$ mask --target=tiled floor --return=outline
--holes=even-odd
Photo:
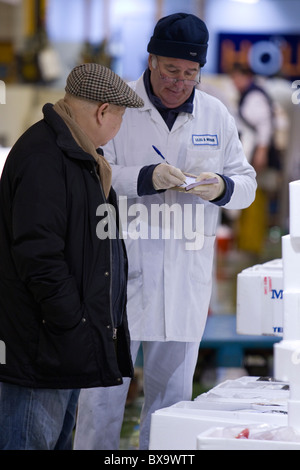
[[[121,450],[137,450],[139,445],[139,424],[140,414],[143,402],[143,398],[142,393],[131,404],[126,406],[125,411],[123,425],[121,434],[120,447]]]
[[[138,450],[139,442],[139,425],[140,413],[142,408],[143,402],[143,395],[141,391],[131,403],[126,406],[125,411],[120,443],[120,450]],[[199,382],[195,380],[194,385],[193,398],[208,390],[208,388],[204,386]]]

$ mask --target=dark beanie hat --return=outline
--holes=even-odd
[[[150,40],[147,49],[148,52],[156,55],[176,58],[188,60],[200,63],[201,68],[206,62],[206,58],[209,34],[205,23],[195,15],[183,13],[177,13],[162,18],[158,21],[154,29],[153,35]]]

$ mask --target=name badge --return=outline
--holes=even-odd
[[[193,134],[192,137],[192,141],[194,145],[204,145],[217,146],[218,144],[218,139],[217,135],[205,134],[201,135],[197,135]]]

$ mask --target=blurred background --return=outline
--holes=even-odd
[[[0,104],[7,104],[0,107],[0,146],[9,148],[27,127],[41,117],[41,106],[47,101],[54,102],[62,93],[67,75],[76,64],[91,61],[99,62],[110,67],[127,81],[137,79],[144,71],[147,61],[147,44],[158,19],[169,14],[181,11],[197,15],[206,22],[210,35],[207,62],[202,73],[202,88],[218,96],[235,114],[238,94],[227,74],[234,62],[250,63],[254,72],[264,79],[276,106],[276,133],[279,144],[284,152],[284,180],[299,178],[300,170],[299,158],[295,155],[294,130],[299,122],[299,107],[292,102],[293,85],[300,77],[300,0],[63,0],[0,0]],[[286,209],[286,193],[282,207]]]
[[[273,100],[276,143],[281,155],[281,168],[278,182],[271,190],[269,204],[262,216],[268,220],[262,247],[259,251],[241,249],[238,244],[236,227],[241,214],[225,211],[221,216],[216,245],[215,282],[207,326],[200,349],[198,365],[195,377],[195,396],[231,374],[272,375],[272,346],[279,336],[237,337],[235,328],[237,276],[244,268],[281,258],[281,236],[288,232],[288,182],[300,178],[300,90],[300,0],[4,0],[0,0],[0,171],[8,150],[28,127],[42,117],[41,107],[47,102],[55,102],[63,96],[66,77],[74,66],[83,62],[98,62],[111,68],[126,81],[138,79],[147,66],[147,45],[158,19],[171,13],[182,12],[195,14],[206,22],[210,35],[207,62],[203,70],[200,88],[218,97],[236,118],[238,117],[238,94],[229,72],[235,62],[251,68],[260,84]],[[136,377],[131,387],[125,419],[125,440],[135,438],[140,405],[142,372],[142,356],[136,363]],[[256,227],[254,222],[250,238],[256,238]]]

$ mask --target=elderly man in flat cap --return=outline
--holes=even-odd
[[[239,209],[249,206],[254,200],[256,187],[255,172],[244,155],[233,118],[220,101],[199,90],[200,72],[205,63],[208,44],[208,32],[205,23],[198,17],[184,13],[176,13],[160,19],[148,44],[148,68],[138,80],[129,85],[145,100],[144,108],[126,111],[120,133],[104,149],[106,157],[112,165],[113,181],[117,194],[127,199],[127,227],[124,220],[129,263],[128,302],[127,306],[133,361],[142,342],[143,350],[144,403],[140,423],[140,449],[146,449],[149,445],[151,414],[157,410],[191,398],[194,372],[198,357],[199,345],[205,326],[211,294],[214,244],[220,207]],[[121,425],[121,408],[123,413],[129,379],[122,386],[108,389],[100,388],[83,391],[79,401],[79,415],[75,439],[75,448],[102,448],[113,449],[118,447]],[[188,191],[172,190],[185,180],[183,173],[193,174],[201,185]],[[143,208],[142,215],[137,213],[137,207]]]
[[[54,105],[46,104],[43,109],[44,118],[26,131],[18,140],[7,157],[0,184],[0,336],[6,347],[5,363],[0,365],[0,448],[12,450],[72,449],[72,434],[80,387],[113,386],[122,384],[123,377],[132,377],[133,369],[131,358],[126,312],[127,259],[122,240],[118,236],[118,215],[115,193],[111,186],[111,169],[100,150],[119,130],[126,107],[141,107],[143,102],[134,91],[109,69],[96,64],[83,64],[73,69],[67,80],[65,97]],[[97,230],[97,224],[108,225],[107,217],[112,217],[111,225],[115,226],[114,237],[104,236],[105,230]]]

